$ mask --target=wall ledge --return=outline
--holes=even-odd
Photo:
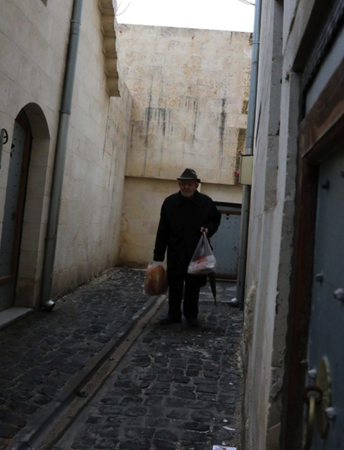
[[[107,77],[107,91],[110,97],[118,97],[120,96],[118,84],[119,80],[117,65],[116,37],[115,26],[115,14],[116,0],[99,0],[98,2],[99,8],[101,12],[103,41],[103,51],[106,59],[105,64],[105,73]]]

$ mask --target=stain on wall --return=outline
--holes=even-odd
[[[242,137],[242,130],[246,128],[247,110],[248,95],[251,61],[251,33],[205,30],[185,29],[120,24],[118,28],[117,48],[119,60],[118,68],[121,76],[125,81],[133,97],[130,144],[126,168],[126,176],[165,179],[173,179],[186,167],[193,167],[205,182],[223,185],[236,185],[234,173],[237,167],[237,136]]]
[[[237,143],[236,162],[236,170],[239,170],[240,164],[240,156],[245,153],[246,133],[246,129],[242,128],[241,127],[238,131]]]

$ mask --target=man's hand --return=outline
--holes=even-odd
[[[207,234],[208,232],[208,228],[201,227],[200,231],[203,233]]]

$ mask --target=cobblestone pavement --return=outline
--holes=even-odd
[[[240,428],[235,412],[240,409],[241,391],[241,373],[239,361],[239,345],[242,326],[242,312],[222,301],[217,308],[213,304],[207,290],[201,296],[201,328],[190,328],[184,323],[164,327],[157,324],[158,317],[153,318],[139,338],[98,393],[91,401],[71,427],[53,448],[55,450],[123,449],[128,450],[211,450],[214,445],[238,446]],[[226,292],[233,290],[233,286],[224,287],[223,283],[220,287],[224,301]]]
[[[56,401],[63,394],[77,386],[80,379],[105,355],[107,350],[123,337],[137,317],[154,301],[144,296],[142,288],[145,272],[131,269],[115,269],[107,275],[96,280],[59,299],[52,313],[37,312],[1,332],[0,339],[0,449],[10,448],[12,439],[22,430],[37,423],[38,414],[44,415],[48,407],[53,408]]]

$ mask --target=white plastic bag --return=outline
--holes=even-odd
[[[198,244],[188,267],[188,274],[197,275],[203,275],[211,273],[215,271],[216,267],[216,260],[211,248],[208,240],[204,232],[203,233]]]

